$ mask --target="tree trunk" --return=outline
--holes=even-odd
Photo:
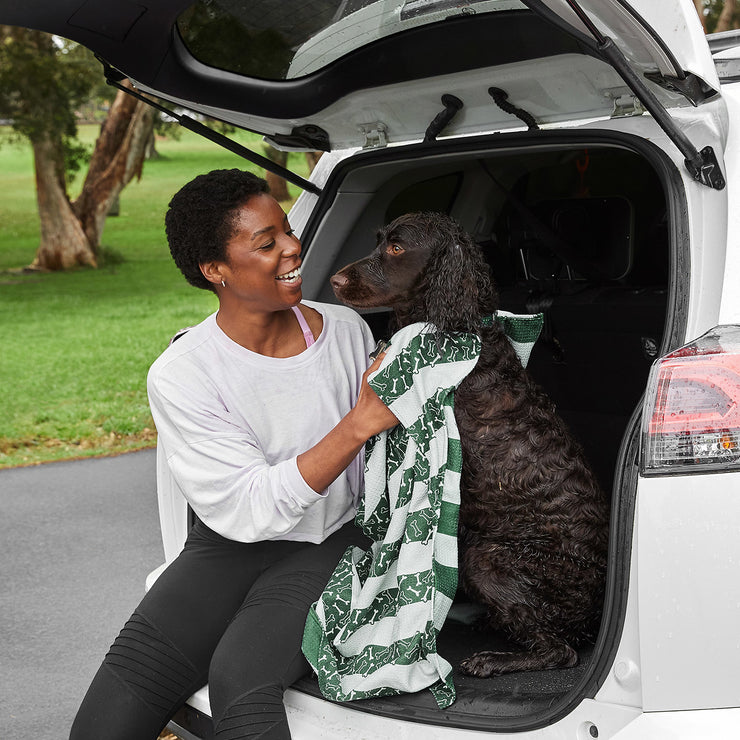
[[[159,159],[160,155],[156,148],[156,137],[153,125],[152,127],[146,144],[145,155],[145,159],[150,160]]]
[[[265,178],[268,184],[270,190],[270,194],[279,202],[283,202],[289,200],[290,196],[288,190],[286,181],[278,175],[269,171],[265,171]],[[266,157],[272,161],[284,167],[287,164],[288,152],[278,150],[267,143],[263,148]]]
[[[698,15],[705,33],[707,32],[706,22],[706,18],[704,12],[704,5],[703,0],[694,0],[694,4]]]
[[[323,153],[322,151],[314,151],[310,152],[305,152],[305,156],[309,169],[309,174],[312,173]]]
[[[96,142],[86,177],[80,194],[73,204],[73,208],[90,243],[97,254],[106,217],[112,204],[126,185],[135,177],[140,177],[154,120],[154,108],[123,92],[119,91],[101,128],[101,132]]]
[[[96,266],[96,257],[88,239],[74,213],[66,193],[63,168],[59,160],[61,144],[46,137],[41,137],[32,142],[34,158],[37,198],[40,221],[40,243],[33,263],[31,267],[35,269],[60,270],[80,265]]]
[[[736,0],[725,0],[724,5],[720,14],[715,31],[716,32],[726,31],[736,27],[735,18],[734,19],[736,8]]]

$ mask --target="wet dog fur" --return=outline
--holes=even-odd
[[[480,317],[494,313],[498,298],[488,267],[478,246],[449,216],[433,213],[414,213],[401,216],[379,232],[376,249],[367,257],[345,267],[330,279],[335,293],[340,301],[357,309],[385,306],[394,310],[396,329],[418,321],[431,323],[440,332],[475,332],[482,338],[482,352],[476,367],[455,392],[455,414],[463,449],[459,538],[461,584],[470,599],[486,607],[486,626],[503,632],[521,648],[511,652],[481,651],[464,660],[459,667],[463,674],[484,677],[517,671],[570,667],[578,662],[576,646],[596,636],[603,603],[607,552],[608,516],[607,502],[576,441],[572,438],[547,396],[529,377],[498,322],[484,328]]]

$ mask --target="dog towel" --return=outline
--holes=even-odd
[[[369,379],[371,387],[400,420],[398,426],[371,439],[366,446],[365,494],[355,520],[372,542],[370,549],[350,548],[341,559],[319,600],[309,610],[303,638],[303,652],[317,675],[322,694],[331,700],[345,701],[431,689],[440,709],[456,700],[451,665],[437,653],[437,635],[443,625],[457,589],[457,534],[462,456],[454,409],[454,390],[476,365],[481,347],[479,338],[471,334],[438,334],[428,324],[418,323],[403,328],[392,337],[382,365]],[[507,314],[503,324],[521,357],[527,357],[542,324],[542,316],[517,317]]]

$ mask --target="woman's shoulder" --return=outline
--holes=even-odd
[[[343,305],[318,302],[309,300],[303,300],[302,304],[318,312],[323,316],[325,321],[328,319],[333,322],[349,324],[359,327],[365,327],[366,323],[362,318],[355,310]]]
[[[213,327],[215,323],[215,312],[194,326],[182,328],[172,335],[167,346],[150,367],[149,373],[150,377],[156,376],[166,371],[170,372],[179,366],[191,366],[198,363],[198,358],[213,335]]]

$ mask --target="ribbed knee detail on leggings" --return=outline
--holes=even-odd
[[[147,705],[156,710],[167,712],[172,711],[193,687],[198,675],[196,668],[165,636],[140,613],[134,612],[111,647],[103,662],[140,697]]]
[[[323,591],[326,584],[326,578],[313,573],[302,573],[298,572],[282,579],[278,588],[273,584],[253,588],[243,605],[243,608],[268,604],[281,606],[289,608],[304,608],[303,604],[313,603]]]
[[[289,740],[290,736],[283,701],[283,689],[278,686],[262,686],[242,695],[229,706],[214,728],[214,740]]]

